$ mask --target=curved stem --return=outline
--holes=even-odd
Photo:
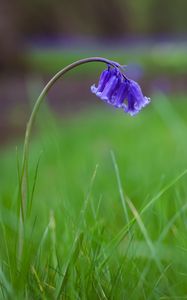
[[[25,213],[26,209],[26,203],[24,195],[25,191],[24,184],[26,185],[26,173],[28,160],[29,152],[29,143],[32,127],[37,113],[42,102],[50,89],[59,78],[72,69],[82,64],[88,63],[91,62],[100,62],[105,63],[114,67],[118,67],[120,66],[116,63],[107,59],[99,57],[89,57],[91,58],[87,58],[79,60],[69,65],[58,72],[47,84],[44,88],[36,101],[32,112],[29,120],[27,124],[24,142],[23,155],[22,177],[21,183],[22,195],[21,199],[22,211],[22,219],[24,220]]]

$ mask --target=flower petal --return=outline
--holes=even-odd
[[[97,87],[94,85],[91,86],[91,90],[93,94],[94,93],[99,96],[100,94],[103,90],[106,84],[111,76],[111,71],[109,67],[107,70],[105,70],[101,73],[98,85],[98,87]]]
[[[132,116],[136,115],[138,112],[150,102],[149,98],[148,98],[144,96],[143,95],[140,87],[139,84],[132,80],[130,80],[129,83],[129,89],[127,98],[128,102],[128,107],[124,107],[125,112],[129,113]]]
[[[103,91],[100,96],[101,99],[108,102],[109,103],[113,102],[112,101],[112,96],[116,89],[118,85],[119,81],[118,77],[115,75],[113,75],[109,80],[106,85]]]
[[[114,95],[113,93],[112,99],[113,97],[113,102],[115,107],[120,108],[124,105],[123,103],[128,94],[128,88],[129,86],[127,81],[122,81],[119,86],[115,93]]]

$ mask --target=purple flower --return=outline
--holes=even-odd
[[[138,112],[150,102],[150,99],[144,96],[143,95],[140,86],[134,80],[127,79],[119,65],[115,65],[114,67],[108,66],[108,69],[102,72],[99,81],[98,86],[92,85],[91,88],[92,93],[96,94],[100,99],[117,108],[122,108],[124,111],[132,116],[136,115]]]
[[[129,80],[129,83],[127,99],[128,105],[125,105],[124,103],[124,110],[132,116],[136,115],[138,112],[150,102],[150,99],[144,96],[143,95],[140,87],[137,82],[133,81],[134,80]]]
[[[111,75],[111,72],[109,66],[108,69],[103,71],[100,76],[99,83],[98,82],[98,86],[96,89],[95,85],[91,86],[91,90],[93,94],[94,92],[97,96],[101,96],[100,95],[109,79],[110,79]]]

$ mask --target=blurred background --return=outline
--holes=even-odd
[[[64,0],[29,0],[25,1],[21,0],[13,1],[0,0],[0,142],[1,146],[23,134],[26,121],[34,101],[44,85],[54,73],[69,63],[81,58],[91,56],[101,56],[118,61],[122,64],[128,65],[126,73],[141,84],[145,95],[149,96],[155,93],[160,92],[174,95],[186,93],[187,81],[187,37],[186,33],[187,25],[186,13],[187,9],[187,0],[172,0],[148,0],[134,1],[116,0],[77,0],[68,1]],[[103,66],[91,64],[73,71],[68,75],[53,88],[49,95],[48,103],[59,115],[68,116],[98,102],[96,98],[90,94],[89,87],[92,83],[97,82],[99,73]]]

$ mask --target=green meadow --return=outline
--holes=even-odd
[[[69,118],[60,118],[50,112],[46,105],[42,107],[37,119],[31,140],[28,172],[27,177],[28,187],[26,191],[27,211],[20,242],[20,175],[23,139],[1,149],[0,168],[1,172],[0,199],[0,299],[157,299],[187,299],[187,147],[187,105],[185,96],[169,98],[161,94],[155,94],[150,105],[137,116],[132,118],[120,111],[111,109],[99,101],[97,105]]]

